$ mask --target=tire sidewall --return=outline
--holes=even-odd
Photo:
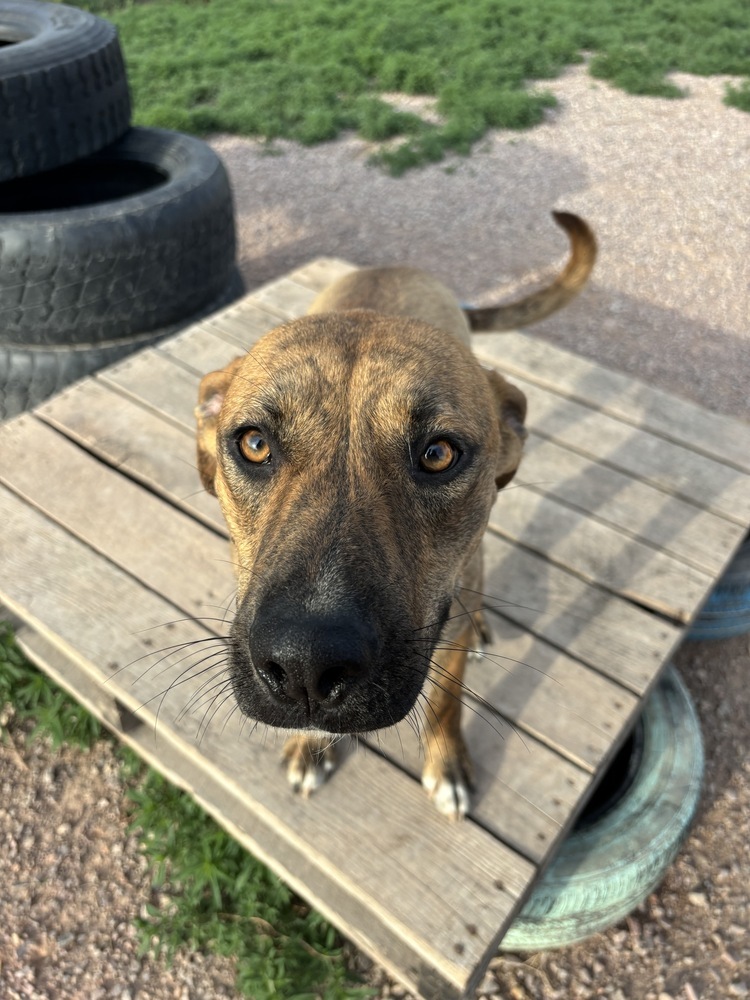
[[[225,167],[210,146],[196,138],[165,130],[134,128],[115,144],[89,158],[96,163],[136,162],[149,165],[165,175],[164,182],[134,195],[71,209],[0,216],[0,343],[15,349],[81,342],[95,343],[145,332],[172,324],[198,311],[219,294],[231,276],[236,250],[233,199]]]
[[[656,887],[675,858],[697,808],[703,772],[703,750],[699,724],[692,702],[676,670],[670,666],[644,705],[641,723],[643,730],[643,754],[635,779],[626,793],[610,810],[589,826],[572,832],[563,842],[557,855],[536,885],[500,945],[501,951],[533,951],[571,945],[619,921],[636,907]]]

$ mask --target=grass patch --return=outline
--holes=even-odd
[[[591,72],[632,93],[678,98],[681,92],[664,78],[672,69],[704,75],[723,73],[750,76],[750,27],[745,0],[474,0],[469,4],[445,0],[135,0],[80,0],[79,5],[110,18],[119,27],[134,96],[136,124],[173,128],[199,135],[220,131],[269,139],[286,138],[309,144],[328,140],[350,129],[373,141],[403,137],[403,148],[388,148],[379,161],[395,172],[442,158],[448,150],[466,154],[489,127],[526,128],[539,122],[553,98],[528,89],[527,82],[552,78],[587,50],[596,53]],[[394,111],[377,96],[388,91],[433,95],[446,124],[436,126]],[[747,107],[747,86],[726,99],[739,107]]]
[[[233,840],[189,797],[146,766],[126,747],[118,746],[123,792],[127,797],[131,828],[142,836],[140,848],[148,862],[153,885],[164,902],[159,907],[149,906],[148,917],[137,922],[142,953],[153,951],[170,959],[183,948],[233,957],[236,963],[238,991],[256,1000],[363,1000],[373,993],[354,982],[342,955],[342,940],[334,928],[299,899],[277,877]],[[113,739],[97,720],[26,660],[16,643],[10,626],[0,620],[0,738],[31,739],[47,736],[56,747],[64,742],[89,749],[99,739]]]

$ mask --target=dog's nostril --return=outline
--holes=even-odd
[[[316,684],[318,701],[333,701],[339,698],[345,693],[350,682],[359,671],[346,664],[330,666],[321,672]]]
[[[284,695],[287,684],[287,675],[285,671],[279,664],[272,661],[268,661],[258,668],[258,672],[272,692],[277,695]]]

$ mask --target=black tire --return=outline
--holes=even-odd
[[[692,821],[699,799],[703,769],[703,751],[699,723],[689,695],[674,667],[669,666],[646,703],[631,740],[633,751],[623,765],[622,757],[612,788],[601,790],[536,885],[499,946],[501,951],[530,952],[571,945],[617,922],[634,909],[656,888],[674,859]]]
[[[22,349],[7,348],[0,344],[0,421],[10,418],[39,404],[73,382],[120,360],[137,350],[152,346],[216,311],[229,305],[244,293],[244,283],[236,268],[229,283],[219,296],[199,313],[169,327],[109,343],[83,344],[54,348],[46,347]]]
[[[131,108],[125,67],[116,31],[112,24],[87,12],[62,5],[24,0],[0,0],[0,181],[50,170],[88,155],[115,141],[129,128]]]
[[[750,536],[748,536],[722,576],[688,631],[687,639],[700,641],[729,638],[750,632]]]
[[[45,174],[0,184],[0,344],[17,349],[46,345],[96,344],[159,329],[191,316],[217,297],[229,280],[235,259],[235,232],[231,188],[221,160],[205,142],[176,132],[135,127],[116,143],[76,164]]]

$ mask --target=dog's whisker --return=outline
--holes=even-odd
[[[203,643],[214,642],[226,643],[226,638],[218,635],[213,635],[176,644],[156,650],[152,650],[118,668],[110,676],[109,680],[121,672],[151,657],[157,656],[159,657],[131,682],[131,686],[138,684],[150,671],[167,661],[158,673],[162,673],[178,664],[194,651],[193,647]],[[175,662],[169,659],[176,651],[188,650],[183,658]]]
[[[163,664],[158,671],[157,676],[177,667],[189,657],[203,652],[205,647],[197,650],[200,641],[195,641],[188,644],[183,644],[179,647],[169,650],[150,666],[137,678],[135,683],[139,681],[155,668]],[[216,655],[225,651],[226,641],[222,638],[216,637],[221,642],[221,648],[207,651],[206,657]],[[175,660],[176,653],[184,651],[184,655]],[[202,663],[202,659],[195,662]]]
[[[563,685],[560,680],[532,662],[512,657],[506,654],[490,651],[483,648],[471,648],[458,643],[454,643],[449,640],[439,640],[434,647],[434,651],[440,650],[462,652],[489,660],[508,673],[512,671],[511,667],[506,666],[503,661],[530,669],[559,685]],[[406,640],[412,642],[417,642],[422,640]]]
[[[476,635],[480,646],[482,645],[483,639],[483,634],[476,620],[477,611],[468,611],[465,605],[457,595],[455,595],[455,599],[459,604],[465,613],[469,615],[471,624]]]
[[[220,698],[221,692],[214,697],[212,705],[207,708],[202,720],[199,724],[197,732],[198,745],[201,746],[203,739],[207,733],[210,726],[217,713],[228,700],[233,697],[233,689],[231,680],[227,680],[223,689],[226,693]]]
[[[435,676],[444,677],[456,685],[456,678],[434,659],[425,656],[433,670],[429,679],[439,690],[461,704],[479,718],[486,722],[501,739],[505,740],[505,735],[479,709],[484,709],[493,717],[509,726],[520,739],[524,746],[528,749],[527,745],[514,723],[490,702],[467,685],[462,681],[458,682],[458,686],[461,693],[457,694],[447,686],[440,683]],[[480,704],[478,709],[469,701],[465,700],[464,694]]]
[[[188,665],[178,676],[170,681],[164,693],[171,691],[190,681],[195,681],[206,673],[214,670],[218,668],[225,669],[227,666],[223,650],[216,650],[197,661]]]
[[[225,717],[221,730],[222,734],[224,733],[229,722],[235,713],[239,711],[239,707],[235,700],[231,706],[229,711]]]
[[[208,616],[204,617],[188,616],[177,618],[138,630],[134,634],[142,634],[164,628],[170,628],[178,624],[189,622],[218,621],[219,619]]]
[[[192,667],[188,668],[177,681],[173,681],[163,690],[141,703],[138,709],[139,711],[154,702],[158,702],[155,714],[155,725],[158,724],[165,702],[171,691],[181,684],[206,672],[212,672],[211,677],[204,681],[202,687],[214,680],[217,670],[224,671],[226,665],[214,663],[202,668],[196,676],[192,672]],[[194,693],[174,721],[178,721],[185,713],[196,696]]]
[[[200,707],[205,698],[213,697],[213,692],[229,677],[227,663],[215,663],[208,667],[202,669],[201,673],[211,672],[210,676],[205,679],[191,695],[178,714],[175,721],[179,722],[194,709]],[[171,685],[164,694],[168,694],[176,685]],[[192,675],[188,679],[192,680],[196,678]]]
[[[499,602],[495,605],[484,605],[482,610],[495,611],[502,614],[504,609],[511,608],[532,612],[540,616],[548,616],[559,613],[559,611],[544,609],[519,603],[494,595],[460,586],[459,589],[479,596],[493,602]],[[549,604],[556,605],[563,610],[564,616],[575,621],[585,622],[588,626],[593,624],[590,617],[575,614],[569,611],[567,605],[560,601],[549,598],[545,600]]]

